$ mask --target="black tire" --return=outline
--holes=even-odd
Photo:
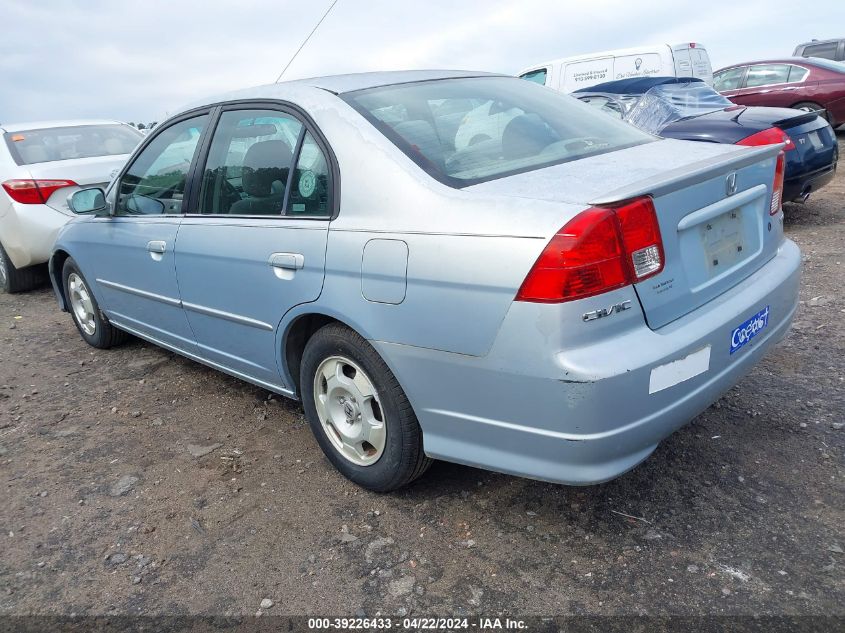
[[[422,432],[413,410],[401,386],[382,358],[366,340],[348,327],[335,323],[325,326],[316,332],[306,344],[301,365],[300,382],[303,405],[313,433],[324,453],[339,472],[356,484],[376,492],[389,492],[408,484],[422,475],[430,466],[433,461],[424,454]],[[314,394],[315,376],[321,364],[333,355],[348,358],[363,369],[376,391],[383,415],[386,437],[384,449],[377,461],[369,465],[358,465],[347,459],[329,439],[318,416]]]
[[[10,293],[16,293],[32,289],[44,282],[43,267],[36,266],[32,266],[19,269],[15,268],[2,245],[0,243],[0,292]]]
[[[83,340],[93,347],[100,349],[108,349],[124,342],[129,337],[127,333],[112,326],[100,310],[95,297],[90,291],[90,286],[82,274],[73,258],[67,258],[64,264],[62,272],[63,290],[66,302],[75,324]],[[82,283],[93,307],[93,314],[92,318],[94,327],[93,332],[85,332],[79,316],[73,308],[72,293],[69,282],[69,278],[72,274],[76,275]]]
[[[826,109],[821,105],[817,103],[813,102],[800,102],[792,106],[793,109],[812,111],[821,111],[819,115],[829,122],[831,122],[830,116]]]

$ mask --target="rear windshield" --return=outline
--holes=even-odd
[[[841,73],[845,73],[845,62],[840,62],[827,59],[809,56],[808,60],[819,67]]]
[[[621,121],[614,120],[573,98],[524,80],[506,77],[483,77],[439,80],[388,86],[348,93],[341,96],[374,125],[402,151],[435,178],[453,187],[461,187],[501,177],[650,142],[654,138]]]
[[[700,82],[680,83],[655,86],[644,93],[638,100],[629,102],[631,106],[624,116],[625,120],[641,129],[653,134],[658,134],[668,125],[679,120],[692,118],[731,107],[735,105],[725,97],[706,84]]]
[[[115,125],[94,125],[59,127],[27,130],[5,133],[5,139],[11,154],[18,165],[103,156],[127,154],[132,152],[143,136],[128,125],[113,124]]]

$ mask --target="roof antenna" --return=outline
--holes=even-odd
[[[309,34],[302,43],[276,79],[276,84],[280,81],[282,77],[291,65],[297,56],[307,43],[337,3],[339,0],[333,0],[333,1],[321,18],[317,23]]]

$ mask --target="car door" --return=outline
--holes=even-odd
[[[740,103],[751,106],[788,107],[792,96],[790,92],[784,90],[788,85],[790,65],[786,64],[759,64],[749,66],[741,96]]]
[[[291,109],[284,107],[229,105],[219,112],[214,132],[198,175],[199,189],[196,205],[182,222],[176,246],[176,266],[183,306],[198,345],[198,351],[208,362],[274,390],[292,390],[283,378],[280,363],[281,352],[277,330],[284,314],[295,305],[316,300],[322,290],[328,229],[336,201],[333,190],[337,178],[332,174],[329,149],[315,128]]]
[[[134,158],[111,188],[109,195],[113,209],[112,216],[95,220],[99,225],[82,257],[95,261],[96,280],[107,317],[119,326],[168,346],[191,353],[196,352],[194,338],[181,304],[176,275],[174,247],[182,216],[182,203],[189,194],[190,172],[199,147],[199,141],[209,122],[208,111],[185,116],[157,131]]]

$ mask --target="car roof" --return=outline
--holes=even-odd
[[[409,71],[382,71],[324,76],[286,81],[229,91],[195,100],[174,111],[183,112],[224,102],[268,99],[289,100],[310,92],[312,96],[329,93],[337,95],[378,87],[434,80],[482,77],[513,77],[509,75],[477,71],[443,70],[413,70]]]
[[[786,64],[802,64],[817,65],[817,58],[797,56],[791,56],[789,57],[773,58],[767,59],[744,62],[733,64],[720,69],[716,72],[726,69],[731,68],[762,64],[775,64],[779,63]]]
[[[703,83],[702,79],[690,77],[640,77],[638,78],[625,79],[606,82],[577,90],[572,93],[601,93],[624,94],[643,94],[655,86],[671,84],[685,84],[694,82]]]

